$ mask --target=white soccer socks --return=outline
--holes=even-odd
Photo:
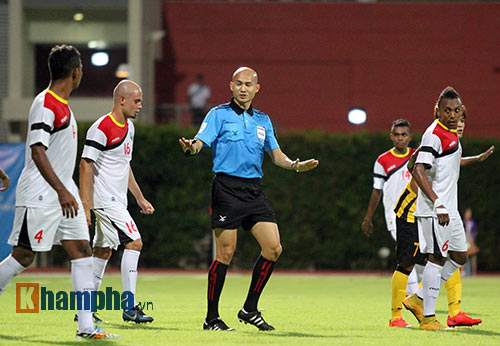
[[[108,262],[108,260],[103,259],[96,257],[92,257],[93,263],[93,277],[94,287],[96,291],[98,291],[101,285],[103,276],[105,272],[106,266]]]
[[[86,257],[82,258],[71,260],[71,273],[73,288],[74,292],[83,292],[87,291],[90,293],[94,291],[93,274],[93,264],[92,257]],[[92,330],[94,328],[91,309],[85,310],[82,303],[81,310],[77,310],[78,318],[78,331],[81,332]]]
[[[441,274],[443,267],[437,264],[433,263],[429,261],[426,265],[423,274],[422,288],[421,292],[423,297],[423,313],[424,317],[429,316],[435,315],[435,306],[437,299],[439,295],[440,286]]]
[[[135,298],[136,291],[137,275],[137,270],[140,253],[140,251],[125,249],[123,253],[121,264],[121,272],[123,291],[129,291],[133,293],[134,297],[134,306],[136,306],[137,302]]]
[[[418,279],[417,274],[415,266],[412,271],[410,273],[408,277],[408,280],[406,288],[406,292],[408,295],[412,295],[413,294],[417,291],[419,282]]]
[[[9,256],[4,259],[0,264],[0,295],[2,294],[8,284],[14,277],[18,275],[26,269],[26,267],[22,266],[10,253]]]
[[[450,258],[448,258],[443,267],[441,275],[441,285],[445,283],[451,276],[454,272],[461,268],[461,266]]]

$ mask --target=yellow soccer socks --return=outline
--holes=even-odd
[[[460,270],[456,270],[451,276],[444,284],[447,292],[448,302],[449,316],[452,317],[456,316],[460,311],[460,306],[462,294],[462,285],[461,281]]]
[[[401,316],[402,302],[406,295],[406,288],[410,272],[398,266],[394,272],[392,279],[392,291],[391,308],[392,312],[391,317],[391,322]]]

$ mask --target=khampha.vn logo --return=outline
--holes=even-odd
[[[16,283],[16,313],[38,313],[42,310],[90,310],[94,312],[98,310],[128,310],[134,308],[134,294],[128,290],[121,293],[113,290],[112,287],[106,287],[105,291],[81,291],[73,292],[59,291],[55,292],[50,290],[43,286],[40,287],[39,283]],[[154,308],[151,301],[146,303],[139,303],[140,308]]]

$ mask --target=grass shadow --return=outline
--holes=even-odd
[[[335,338],[346,337],[342,335],[327,335],[310,333],[292,332],[281,332],[269,331],[267,332],[261,332],[260,331],[259,336],[264,335],[266,335],[274,337],[288,337],[309,338]],[[244,333],[242,334],[255,335],[255,332],[250,332],[246,331],[241,333]]]
[[[102,328],[106,329],[107,327],[108,326],[114,329],[127,330],[135,329],[148,330],[154,330],[175,331],[179,330],[178,328],[174,328],[160,327],[144,324],[137,324],[133,325],[129,324],[108,323]]]
[[[8,343],[9,341],[13,342],[14,341],[19,341],[25,344],[39,344],[58,345],[77,346],[82,344],[80,340],[70,341],[58,341],[38,339],[36,335],[25,336],[19,337],[21,336],[9,336],[0,334],[0,344],[4,339]],[[104,343],[112,342],[117,339],[99,339],[99,343],[106,342]],[[82,338],[83,342],[88,341],[95,341],[95,339],[89,339],[87,340],[83,339]]]

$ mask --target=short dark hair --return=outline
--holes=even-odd
[[[436,103],[437,108],[439,108],[441,103],[442,99],[456,99],[460,100],[461,103],[462,101],[462,100],[460,96],[456,90],[452,87],[451,86],[447,86],[441,93]]]
[[[467,113],[467,109],[466,109],[465,105],[462,105],[462,110],[463,108],[462,115],[462,121],[465,121]]]
[[[398,119],[393,121],[391,129],[391,133],[396,127],[408,127],[410,131],[410,133],[412,132],[412,128],[410,123],[408,120],[404,119]]]
[[[61,45],[57,45],[52,48],[50,52],[48,60],[48,64],[51,80],[55,81],[56,80],[63,79],[69,76],[73,69],[80,67],[81,62],[81,58],[80,53],[76,48],[70,45],[63,44]]]

